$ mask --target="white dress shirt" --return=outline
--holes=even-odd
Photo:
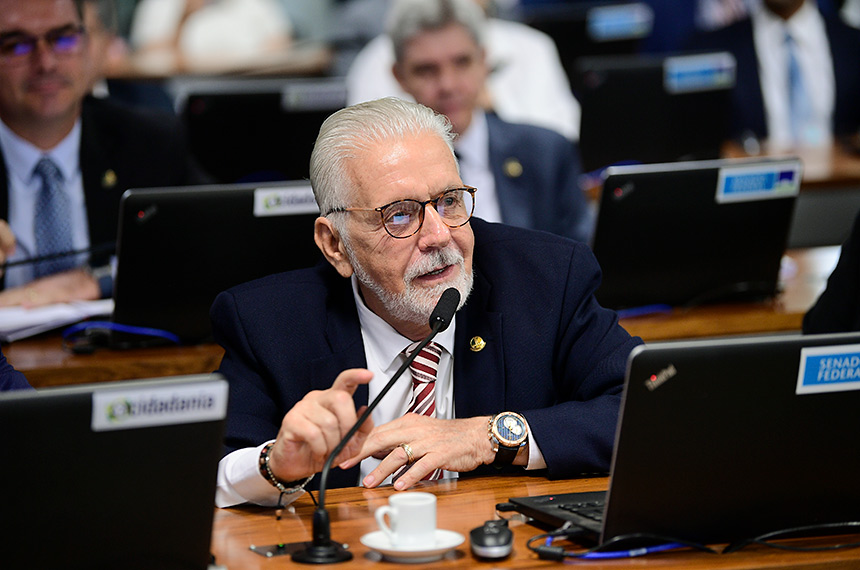
[[[374,373],[369,385],[368,403],[372,402],[406,358],[401,352],[413,342],[400,334],[386,322],[367,308],[358,291],[357,280],[353,275],[352,280],[353,292],[358,312],[368,369]],[[222,458],[219,464],[217,479],[216,506],[227,507],[247,502],[271,506],[277,505],[280,493],[260,474],[258,464],[259,454],[267,442],[263,442],[258,447],[239,449]],[[453,384],[453,356],[456,322],[456,314],[449,327],[435,337],[434,341],[443,348],[436,379],[436,417],[442,419],[455,419]],[[375,425],[381,425],[406,414],[411,394],[410,372],[406,370],[401,379],[395,383],[371,415]],[[528,469],[541,469],[547,467],[542,455],[534,441],[530,439]],[[360,463],[360,481],[378,466],[381,461],[370,457]],[[284,505],[290,504],[303,493],[295,493],[284,497]],[[443,478],[454,478],[458,476],[457,472],[443,471]],[[391,482],[389,477],[380,484],[387,484]]]
[[[797,47],[797,57],[812,105],[813,117],[808,137],[800,146],[815,147],[830,146],[832,139],[832,116],[835,103],[835,81],[831,54],[823,19],[814,2],[806,1],[787,22],[760,6],[752,15],[755,45],[759,64],[760,79],[769,136],[768,140],[769,150],[784,150],[794,147],[789,116],[788,53],[785,43],[786,32],[791,35]]]
[[[557,49],[552,39],[544,33],[520,23],[491,18],[487,22],[485,40],[489,68],[488,89],[492,97],[494,111],[503,119],[510,122],[532,124],[555,130],[571,140],[578,141],[581,109],[571,91],[569,81],[560,62]],[[414,99],[401,89],[391,71],[394,60],[392,41],[385,33],[370,41],[354,59],[346,75],[348,105],[388,96],[395,96],[408,100]]]
[[[89,248],[89,233],[81,170],[79,166],[81,125],[79,119],[70,133],[55,147],[46,153],[17,135],[0,120],[0,147],[6,162],[8,181],[8,222],[16,240],[16,251],[6,261],[13,262],[28,259],[37,255],[35,232],[35,218],[37,197],[41,189],[42,182],[39,176],[34,175],[34,168],[41,158],[47,156],[57,165],[63,176],[63,190],[69,197],[73,245],[75,250]],[[30,263],[10,268],[6,273],[4,285],[8,288],[24,285],[34,279],[34,267]],[[83,254],[76,260],[79,265],[86,264],[87,254]]]
[[[486,115],[482,110],[476,110],[473,114],[471,122],[467,130],[455,139],[454,144],[458,156],[461,178],[466,184],[477,188],[474,215],[487,221],[494,222],[502,222],[501,210],[489,159],[489,138]]]

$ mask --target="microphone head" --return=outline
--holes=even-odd
[[[445,290],[442,294],[430,317],[429,322],[431,328],[438,332],[444,331],[449,325],[460,303],[460,292],[455,288],[452,287]]]

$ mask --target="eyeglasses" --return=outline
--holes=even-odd
[[[474,211],[476,187],[466,187],[447,190],[436,198],[424,201],[408,199],[399,200],[376,208],[334,208],[326,214],[355,211],[375,211],[380,213],[383,226],[388,234],[397,239],[407,238],[418,232],[423,225],[425,208],[428,204],[432,204],[444,223],[451,228],[457,228],[468,222]]]
[[[34,36],[18,31],[0,34],[0,58],[6,62],[13,63],[24,62],[26,58],[35,52],[40,42],[44,41],[46,45],[56,55],[72,55],[80,52],[86,30],[83,26],[69,24],[55,29],[50,30],[41,36]]]

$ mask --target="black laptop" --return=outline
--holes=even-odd
[[[328,116],[346,105],[346,88],[343,78],[335,77],[303,78],[278,78],[220,77],[216,79],[184,78],[176,89],[177,111],[185,125],[192,154],[200,165],[220,182],[227,183],[306,179],[309,175],[309,159],[321,125]]]
[[[218,461],[221,457],[228,390],[226,380],[215,374],[95,384],[0,393],[0,447],[4,463],[0,475],[3,515],[0,520],[3,549],[0,560],[1,567],[34,570],[64,569],[205,570],[211,562],[210,548]]]
[[[718,158],[726,136],[731,91],[735,84],[736,63],[732,54],[725,52],[703,53],[611,55],[577,58],[573,82],[574,92],[581,104],[580,150],[584,170],[590,171],[616,164],[634,162],[651,163]]]
[[[615,537],[642,533],[702,543],[733,542],[796,527],[860,521],[860,384],[860,333],[804,336],[795,335],[655,344],[636,348],[629,359],[607,493],[578,493],[511,498],[518,510],[552,529],[569,522],[604,543]]]
[[[780,263],[784,254],[801,178],[801,162],[793,158],[766,160],[717,160],[613,167],[606,170],[592,246],[603,273],[603,280],[595,295],[602,305],[616,309],[658,304],[673,306],[692,306],[714,302],[755,301],[773,297],[778,291]]]
[[[186,344],[205,342],[211,339],[209,308],[218,293],[235,285],[273,273],[311,266],[322,257],[313,240],[313,225],[319,213],[308,181],[256,184],[237,184],[128,190],[122,197],[118,237],[113,322],[123,326],[169,332]],[[135,335],[114,334],[122,342],[134,343]]]

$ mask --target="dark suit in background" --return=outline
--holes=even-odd
[[[83,103],[81,121],[80,163],[86,204],[90,243],[92,247],[116,243],[120,197],[129,188],[190,185],[209,182],[210,178],[191,160],[184,134],[177,118],[167,113],[129,107],[109,100],[87,97]],[[8,219],[8,173],[5,158],[0,163],[0,219]],[[108,255],[93,258],[91,264],[98,265],[106,263]]]
[[[758,70],[759,66],[754,43],[752,20],[746,19],[717,30],[698,34],[692,37],[686,48],[697,50],[719,50],[731,52],[737,60],[737,82],[732,94],[731,123],[725,138],[742,139],[752,134],[759,139],[768,139],[768,134],[764,106],[764,102]],[[833,116],[833,133],[835,137],[855,133],[860,127],[860,31],[847,25],[836,17],[823,15],[833,63],[835,84],[835,100]]]
[[[455,315],[454,396],[457,417],[466,418],[512,410],[522,412],[545,459],[549,477],[561,478],[608,470],[628,353],[642,340],[630,337],[617,323],[616,313],[599,307],[592,295],[599,283],[600,271],[588,246],[552,235],[471,219],[475,238],[474,289],[465,306]],[[328,389],[341,370],[366,366],[365,352],[350,280],[340,277],[326,261],[315,268],[273,275],[232,289],[217,297],[211,312],[216,340],[227,350],[219,370],[230,380],[230,399],[226,437],[227,453],[275,438],[285,413],[310,391]],[[329,487],[355,486],[360,479],[357,466],[349,471],[331,470]],[[356,407],[368,403],[368,386],[360,385],[354,396]],[[469,350],[469,338],[482,336],[487,347],[477,353]],[[500,472],[486,465],[476,469],[476,475]],[[507,472],[523,472],[517,468],[508,468]]]
[[[579,185],[581,166],[577,145],[554,131],[531,125],[507,123],[491,112],[486,114],[489,139],[489,159],[503,222],[509,225],[546,231],[585,242],[590,240],[594,217]]]

